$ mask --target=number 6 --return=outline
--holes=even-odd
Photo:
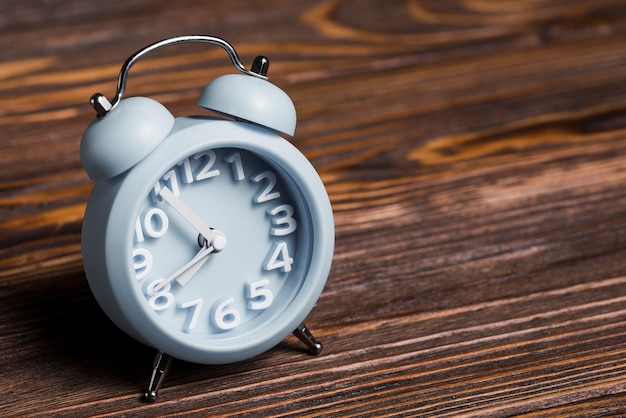
[[[232,308],[228,309],[228,306],[235,301],[233,297],[228,297],[217,303],[212,310],[211,319],[214,325],[218,328],[222,330],[229,330],[236,327],[240,323],[241,317],[240,313],[236,310]]]

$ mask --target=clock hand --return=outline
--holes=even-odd
[[[216,253],[224,249],[226,245],[226,237],[223,232],[211,228],[205,225],[203,221],[181,200],[167,187],[163,187],[159,193],[160,196],[186,219],[207,241],[211,245]]]
[[[203,247],[191,260],[157,285],[151,291],[155,293],[160,291],[170,283],[175,280],[183,286],[189,281],[208,259],[208,255],[215,251],[211,245],[207,247]]]
[[[215,250],[211,247],[203,249],[188,263],[176,272],[171,276],[173,278],[182,286],[186,285],[187,283],[195,274],[205,263],[208,259],[208,255]],[[169,278],[167,279],[171,281],[173,279]]]

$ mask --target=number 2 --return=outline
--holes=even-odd
[[[201,153],[196,154],[193,158],[197,160],[202,160],[203,165],[201,169],[196,176],[196,180],[199,181],[211,178],[216,176],[220,174],[220,169],[212,169],[216,161],[216,156],[215,152],[211,150],[206,151]]]
[[[252,177],[252,181],[253,181],[258,183],[264,181],[265,184],[254,198],[254,203],[261,203],[275,199],[279,198],[281,196],[280,192],[273,190],[277,183],[277,179],[275,174],[270,171],[264,171]]]

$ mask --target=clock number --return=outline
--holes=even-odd
[[[232,164],[232,168],[233,178],[237,181],[241,181],[245,179],[245,175],[242,161],[241,156],[239,152],[232,152],[224,157],[224,159],[227,163]]]
[[[294,210],[292,206],[287,204],[283,204],[273,208],[269,211],[270,215],[275,216],[281,214],[285,215],[272,218],[272,224],[276,227],[272,227],[270,230],[271,235],[278,236],[283,236],[288,235],[294,232],[297,228],[297,221],[293,218]]]
[[[153,263],[153,258],[149,250],[142,248],[137,248],[139,249],[134,249],[132,254],[133,258],[133,265],[136,275],[136,279],[140,280],[144,277],[151,271]]]
[[[149,306],[156,311],[160,311],[166,309],[174,303],[174,295],[170,292],[171,288],[171,284],[169,283],[162,287],[163,288],[156,293],[154,289],[165,280],[163,279],[157,279],[147,285],[146,290],[146,294],[151,297],[148,301]]]
[[[259,183],[264,181],[264,184],[259,192],[255,196],[253,200],[256,203],[261,203],[276,199],[281,196],[280,192],[273,190],[277,183],[277,179],[275,174],[270,171],[264,171],[252,177],[252,181]]]
[[[169,226],[169,220],[167,214],[162,209],[156,208],[150,208],[145,214],[143,218],[143,222],[141,222],[141,217],[138,217],[135,226],[135,240],[139,243],[144,241],[146,235],[152,238],[159,238],[166,234]]]
[[[187,184],[191,184],[195,181],[201,181],[220,175],[220,169],[212,169],[217,159],[215,152],[211,150],[209,150],[195,154],[193,157],[194,160],[202,160],[201,162],[202,166],[195,176],[195,179],[192,169],[189,157],[177,164],[182,168],[182,172],[183,174],[182,181]],[[172,191],[177,195],[173,189]]]
[[[223,331],[233,329],[239,325],[241,321],[241,313],[231,306],[236,300],[232,297],[226,297],[219,300],[214,305],[211,311],[211,321],[215,327]],[[269,279],[263,279],[258,281],[247,283],[245,290],[248,301],[247,309],[254,310],[262,310],[268,308],[273,302],[274,296],[271,290],[266,287],[270,284]],[[199,300],[199,304],[194,312],[190,323],[195,325],[200,308],[203,300],[199,299],[198,300],[190,302],[180,307],[189,307]],[[187,331],[187,324],[185,329]]]
[[[180,191],[178,182],[178,178],[175,170],[171,169],[163,176],[163,180],[165,184],[169,183],[171,187],[170,188],[175,195],[178,196],[180,195]],[[159,191],[160,193],[160,188]]]
[[[269,258],[265,264],[265,270],[270,271],[276,269],[280,269],[284,272],[291,272],[291,266],[294,262],[294,258],[290,257],[288,247],[286,242],[282,241],[275,242],[272,250],[270,254]]]
[[[269,279],[264,279],[259,281],[248,283],[248,286],[246,288],[246,295],[249,300],[247,305],[248,309],[255,310],[262,310],[268,308],[272,304],[273,300],[273,294],[270,289],[264,287],[269,285]]]
[[[211,178],[216,176],[220,174],[219,169],[212,169],[216,161],[216,156],[215,152],[211,150],[207,150],[207,151],[193,155],[194,160],[202,160],[204,164],[201,170],[196,174],[196,180],[199,181]]]
[[[154,202],[157,202],[161,200],[160,195],[161,189],[164,187],[168,187],[172,192],[176,196],[180,196],[180,190],[177,175],[175,170],[171,169],[163,175],[161,179],[156,181],[153,187],[154,198],[155,196]],[[164,186],[160,185],[163,180]]]
[[[135,241],[139,243],[144,242],[145,239],[141,223],[141,217],[138,217],[135,224]]]
[[[193,180],[193,175],[189,158],[187,158],[179,163],[178,162],[178,166],[182,167],[183,174],[182,179],[183,182],[187,184],[193,183],[194,179]]]
[[[215,304],[211,313],[211,320],[216,327],[222,330],[229,330],[234,328],[241,322],[241,316],[239,312],[233,308],[228,308],[235,300],[231,297],[227,297]]]
[[[143,227],[146,234],[150,237],[154,238],[158,238],[162,236],[167,232],[169,225],[169,220],[166,213],[162,209],[156,208],[151,208],[146,214],[144,218]]]
[[[200,298],[179,304],[178,306],[183,309],[190,309],[190,315],[188,315],[186,322],[184,326],[184,331],[187,332],[191,331],[196,326],[202,307],[203,303],[203,299]]]

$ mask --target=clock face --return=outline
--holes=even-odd
[[[136,213],[134,229],[127,234],[133,251],[128,256],[131,286],[142,309],[160,329],[179,340],[185,340],[197,347],[210,347],[220,341],[244,339],[251,334],[268,327],[289,309],[304,281],[311,262],[312,222],[301,192],[292,178],[279,167],[247,150],[234,148],[216,148],[194,153],[164,170],[141,199],[140,210]]]
[[[180,359],[203,364],[222,364],[247,359],[270,349],[292,332],[310,313],[322,291],[329,273],[334,249],[334,227],[332,210],[324,185],[312,165],[292,144],[266,129],[245,123],[201,117],[177,118],[169,135],[147,156],[128,171],[109,179],[97,181],[88,201],[82,227],[82,257],[89,285],[99,304],[114,323],[137,340]]]

